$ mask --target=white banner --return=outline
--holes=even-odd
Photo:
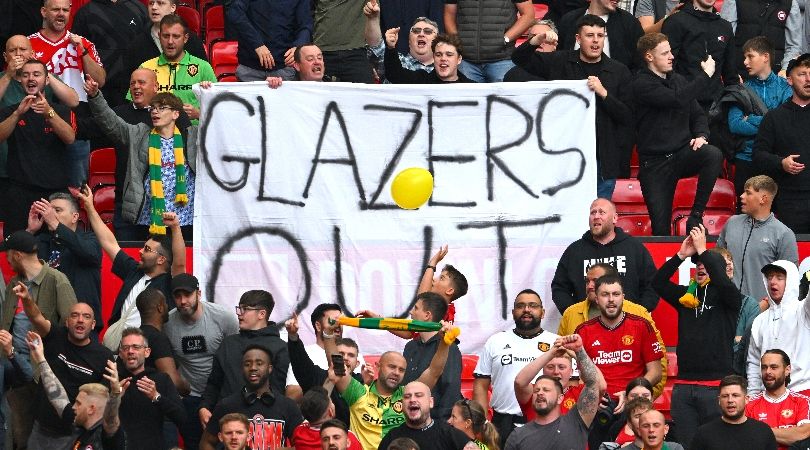
[[[234,306],[242,293],[251,289],[267,289],[277,301],[271,318],[281,324],[296,310],[302,311],[301,329],[311,332],[309,313],[321,302],[339,302],[349,313],[367,308],[386,316],[407,316],[427,261],[443,243],[451,250],[442,264],[453,264],[469,281],[469,293],[455,302],[463,352],[474,352],[491,334],[512,326],[511,307],[515,294],[526,287],[540,292],[546,307],[545,327],[555,332],[559,316],[550,298],[550,284],[560,253],[587,229],[588,206],[596,191],[594,97],[583,81],[563,82],[404,86],[290,82],[273,91],[262,83],[221,83],[199,93],[202,113],[195,206],[194,265],[205,299]],[[427,168],[433,173],[435,185],[431,201],[417,210],[400,210],[391,200],[390,185],[396,174],[409,167]],[[383,331],[353,332],[365,354],[401,348],[405,342]]]

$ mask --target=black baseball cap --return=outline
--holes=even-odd
[[[199,283],[198,279],[194,276],[186,273],[182,273],[177,275],[173,277],[171,282],[171,286],[172,294],[180,290],[187,292],[196,292],[199,288]]]
[[[810,53],[805,53],[790,61],[789,62],[786,70],[786,74],[789,75],[793,69],[809,60],[810,60]]]
[[[0,245],[0,251],[14,250],[26,253],[35,253],[37,249],[37,239],[30,233],[24,230],[20,230],[14,232],[5,238],[5,239]]]
[[[775,264],[771,263],[762,267],[761,271],[763,274],[767,274],[769,272],[773,271],[777,271],[782,273],[786,275],[788,273],[787,272],[785,268]]]

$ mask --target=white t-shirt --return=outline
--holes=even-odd
[[[491,406],[494,411],[505,414],[521,415],[521,410],[514,393],[514,380],[519,371],[532,361],[541,353],[549,350],[559,336],[546,330],[538,335],[530,338],[525,338],[518,335],[512,330],[507,330],[496,334],[490,337],[485,344],[479,357],[474,373],[478,375],[490,376],[492,388]]]

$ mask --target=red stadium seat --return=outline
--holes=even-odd
[[[199,12],[195,9],[191,7],[187,6],[177,6],[176,10],[176,14],[180,16],[186,23],[190,31],[192,31],[198,35],[200,34],[201,26],[201,21]]]
[[[704,215],[704,224],[709,228],[708,218],[714,217],[714,221],[708,230],[710,234],[715,235],[719,233],[728,217],[735,214],[736,206],[736,197],[733,182],[726,179],[718,178],[708,201]],[[679,180],[673,202],[672,214],[673,234],[677,233],[678,222],[683,221],[689,216],[694,199],[697,183],[697,177],[692,177]]]
[[[93,199],[94,207],[104,222],[111,225],[113,219],[115,195],[114,186],[103,186],[94,193]]]
[[[716,0],[714,4],[714,8],[719,12],[721,11],[722,5],[724,0]]]
[[[720,214],[704,213],[703,219],[703,223],[709,235],[719,235],[728,220],[733,215],[729,214]],[[687,216],[679,216],[674,219],[674,224],[673,235],[686,236],[686,228]]]
[[[477,355],[462,355],[462,365],[461,378],[462,382],[466,380],[471,381],[475,379],[473,374],[479,358]]]
[[[89,171],[88,184],[94,192],[97,188],[104,186],[115,186],[115,178],[116,156],[114,148],[100,148],[91,152],[89,159]]]
[[[678,365],[677,356],[676,352],[672,351],[666,351],[666,357],[668,361],[667,374],[667,378],[673,378],[677,377],[678,371]]]
[[[209,8],[205,11],[205,42],[209,49],[210,49],[214,41],[225,39],[225,26],[224,9],[222,5],[217,5]]]
[[[636,147],[634,146],[631,153],[630,168],[630,177],[634,179],[638,177],[638,174],[640,166],[638,153]]]
[[[629,234],[633,236],[652,236],[651,220],[647,214],[625,214],[623,215],[619,215],[616,225]]]
[[[237,41],[220,41],[213,44],[210,50],[210,62],[218,81],[237,81],[235,74],[238,63],[237,55],[238,45]]]
[[[653,403],[656,410],[662,412],[667,420],[671,419],[671,407],[672,391],[674,386],[674,382],[668,379],[663,392]]]
[[[649,213],[643,197],[639,181],[635,179],[617,179],[616,186],[612,198],[612,200],[616,205],[618,215],[629,214],[638,214],[645,215]]]

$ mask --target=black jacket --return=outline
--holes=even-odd
[[[131,377],[130,385],[131,389],[127,389],[122,396],[119,412],[122,426],[126,433],[127,449],[144,450],[162,448],[164,436],[163,431],[163,423],[166,418],[179,425],[185,422],[187,414],[180,397],[171,379],[167,374],[147,368],[142,372],[134,376],[130,373],[119,362],[119,379]],[[137,389],[136,382],[145,376],[155,382],[156,388],[161,397],[155,403],[141,391]]]
[[[700,304],[696,309],[684,307],[678,300],[687,292],[687,286],[675,284],[669,280],[677,271],[682,261],[676,254],[662,266],[653,278],[653,286],[658,294],[678,312],[678,332],[679,340],[677,348],[678,366],[678,378],[686,380],[719,380],[733,372],[732,361],[733,347],[738,317],[743,296],[726,274],[724,258],[718,253],[705,251],[700,257],[711,280],[705,287],[699,287],[696,296]]]
[[[675,58],[674,65],[675,72],[691,80],[705,76],[700,64],[710,54],[716,62],[716,70],[710,82],[696,99],[707,108],[721,93],[723,85],[738,84],[739,80],[735,66],[736,62],[734,55],[733,32],[730,22],[723,20],[713,8],[712,12],[698,11],[688,3],[679,12],[669,17],[663,24],[662,31],[668,38]]]
[[[614,12],[608,15],[607,24],[607,37],[610,49],[610,58],[623,64],[634,72],[643,66],[636,47],[638,39],[645,34],[639,22],[632,14],[619,8]],[[558,25],[559,35],[559,41],[558,50],[573,50],[576,43],[575,36],[577,32],[576,23],[587,11],[587,6],[569,12],[561,18]]]
[[[610,243],[603,245],[593,240],[590,231],[585,232],[581,238],[569,245],[560,258],[551,286],[553,300],[561,314],[570,306],[586,298],[584,277],[585,278],[587,267],[600,262],[608,263],[617,268],[624,281],[623,284],[625,297],[643,306],[649,311],[654,311],[659,299],[650,284],[656,270],[650,253],[638,239],[627,234],[620,227],[615,228],[616,236]]]
[[[474,82],[466,77],[461,71],[458,71],[458,81],[444,81],[439,78],[435,69],[431,72],[427,72],[422,70],[409,70],[402,67],[397,51],[386,47],[384,60],[386,79],[393,84],[432,84],[455,83],[470,83]]]
[[[239,391],[245,384],[241,365],[243,351],[248,345],[255,344],[262,345],[272,352],[272,371],[270,377],[271,388],[273,392],[285,392],[287,373],[290,361],[286,343],[281,339],[275,322],[270,321],[266,327],[259,330],[240,330],[238,334],[231,335],[224,338],[214,357],[212,368],[200,404],[200,408],[208,408],[211,412],[220,400]]]
[[[671,71],[664,79],[646,68],[639,70],[631,84],[631,95],[636,125],[635,129],[638,153],[642,164],[645,160],[659,158],[686,148],[691,139],[699,136],[709,137],[708,118],[696,99],[710,80],[703,71],[689,82],[681,75]]]
[[[606,99],[596,96],[596,127],[597,157],[604,178],[620,178],[629,167],[624,167],[621,161],[628,161],[632,146],[632,116],[627,95],[631,75],[627,67],[603,54],[599,78],[608,93]],[[579,50],[569,50],[546,53],[534,52],[537,47],[526,41],[512,53],[513,62],[527,71],[548,80],[571,80],[586,79],[588,75],[583,68]]]
[[[775,179],[781,192],[788,191],[794,192],[810,190],[810,170],[804,170],[796,175],[789,174],[782,169],[781,160],[792,154],[799,154],[798,162],[805,164],[810,163],[810,108],[806,107],[802,108],[791,100],[768,112],[761,123],[753,148],[753,165]]]

